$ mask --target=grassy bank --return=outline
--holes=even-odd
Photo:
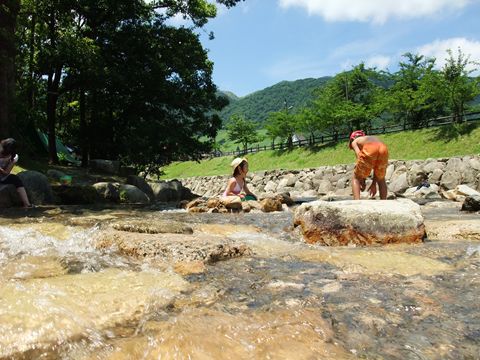
[[[447,157],[480,153],[480,122],[466,124],[446,126],[384,135],[379,137],[388,145],[391,159],[401,159],[406,160]],[[282,169],[298,169],[340,164],[353,163],[355,159],[354,153],[347,146],[347,142],[321,146],[313,148],[297,148],[291,151],[266,151],[248,155],[251,171]],[[162,178],[166,179],[196,176],[225,175],[231,170],[229,165],[234,157],[222,157],[203,161],[199,163],[195,162],[188,162],[174,163],[164,168],[165,174]]]

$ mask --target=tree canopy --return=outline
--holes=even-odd
[[[69,143],[81,147],[84,163],[90,158],[119,158],[124,163],[149,171],[173,160],[197,159],[212,147],[214,135],[222,123],[216,112],[226,104],[217,94],[217,89],[212,80],[213,65],[200,42],[197,29],[206,25],[209,20],[217,15],[215,2],[204,0],[145,1],[140,0],[22,0],[17,13],[12,12],[9,18],[15,23],[17,40],[16,66],[18,112],[22,113],[22,122],[8,123],[9,127],[21,133],[37,127],[48,131],[50,161],[58,162],[54,139],[59,134]],[[190,26],[173,27],[168,20],[179,15],[190,21]],[[242,0],[217,0],[216,3],[231,7]]]

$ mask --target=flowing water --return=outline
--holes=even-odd
[[[303,244],[291,230],[292,213],[254,214],[188,214],[180,212],[133,209],[90,210],[67,208],[38,212],[27,217],[22,213],[0,218],[0,358],[29,359],[337,359],[480,359],[480,242],[475,240],[431,241],[417,245],[395,245],[371,248],[328,248]],[[205,271],[182,276],[169,264],[121,255],[117,248],[97,249],[94,239],[104,223],[119,220],[139,219],[153,223],[160,220],[179,221],[190,224],[196,232],[224,237],[247,245],[253,251],[249,255],[208,265]],[[447,213],[442,219],[453,219],[459,214]]]

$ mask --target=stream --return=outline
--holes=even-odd
[[[353,359],[480,359],[480,241],[470,238],[429,240],[421,244],[333,248],[304,244],[292,228],[293,212],[245,214],[191,214],[178,210],[143,208],[83,209],[75,206],[40,210],[25,215],[21,209],[0,217],[0,359]],[[95,238],[109,223],[136,220],[154,224],[160,221],[179,222],[193,228],[193,236],[201,234],[242,243],[251,250],[248,254],[206,265],[202,271],[179,272],[172,262],[132,256],[121,252],[116,246],[98,248]],[[450,207],[424,210],[425,220],[441,222],[463,220],[478,222],[478,214],[461,215]]]

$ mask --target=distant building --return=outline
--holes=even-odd
[[[304,142],[306,140],[305,136],[299,133],[294,133],[292,137],[293,144],[294,143]]]

